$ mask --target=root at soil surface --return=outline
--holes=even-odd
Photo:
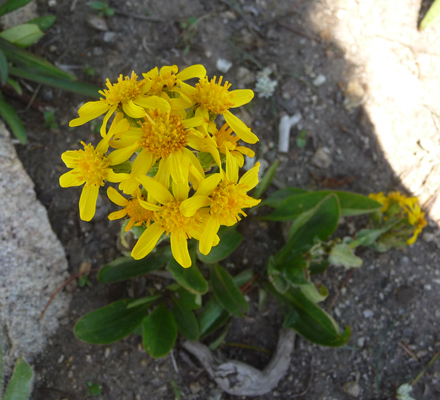
[[[295,334],[293,330],[282,328],[280,334],[276,351],[269,363],[263,371],[257,369],[242,362],[233,360],[219,361],[212,353],[208,347],[196,341],[185,341],[183,347],[197,358],[209,374],[224,391],[232,395],[241,396],[257,396],[266,394],[275,388],[286,373],[290,363],[290,358],[294,343]]]

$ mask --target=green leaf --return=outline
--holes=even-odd
[[[222,344],[226,337],[229,330],[229,324],[228,324],[219,336],[212,342],[209,345],[210,350],[214,351],[215,350]]]
[[[24,400],[29,399],[31,394],[32,388],[33,376],[33,372],[30,366],[20,357],[19,357],[15,366],[12,378],[7,388],[3,400]]]
[[[8,85],[9,83],[19,95],[22,95],[22,90],[18,82],[12,79],[13,78],[8,78],[7,81]]]
[[[100,11],[104,10],[108,4],[100,1],[94,1],[87,4],[94,9]]]
[[[142,305],[146,305],[150,306],[153,302],[162,297],[161,295],[157,295],[153,296],[149,296],[138,299],[128,304],[127,309],[129,309]]]
[[[238,287],[240,287],[247,283],[249,281],[254,277],[254,274],[252,269],[248,269],[244,270],[232,278]]]
[[[27,47],[31,45],[41,38],[44,34],[36,24],[31,24],[27,23],[25,24],[17,25],[0,33],[0,37],[18,46],[23,48]]]
[[[173,258],[170,259],[167,265],[167,269],[168,269],[179,284],[191,293],[196,294],[205,294],[208,290],[208,284],[198,268],[195,261],[195,249],[193,250],[191,249],[190,253],[192,260],[192,265],[188,268],[184,268]]]
[[[181,287],[179,287],[176,292],[177,295],[182,304],[186,309],[191,310],[199,309],[201,306],[201,295],[196,295],[192,293],[188,292],[188,291]]]
[[[420,26],[420,30],[424,30],[426,28],[436,19],[437,19],[440,14],[440,0],[435,0],[432,4],[430,8],[425,16],[421,22]]]
[[[216,163],[213,157],[210,153],[206,152],[199,152],[198,154],[198,158],[200,162],[202,167],[205,171],[211,169],[214,165],[215,167]]]
[[[202,339],[207,336],[211,334],[221,327],[229,319],[230,313],[221,306],[215,299],[216,298],[211,298],[207,304],[202,310],[198,318],[200,329],[200,334]]]
[[[346,216],[359,215],[373,212],[381,208],[383,206],[374,200],[362,195],[347,192],[335,191],[317,191],[313,192],[300,194],[296,194],[286,199],[269,215],[261,218],[262,219],[272,221],[286,221],[295,219],[301,214],[315,207],[318,203],[331,194],[335,194],[339,199],[341,211],[341,216]]]
[[[9,62],[13,62],[17,66],[21,67],[27,72],[29,76],[36,75],[41,75],[47,77],[58,78],[73,81],[77,80],[74,76],[61,70],[43,58],[29,52],[1,38],[0,39],[0,48],[4,53]],[[22,70],[19,68],[17,74]],[[22,77],[27,78],[27,75]]]
[[[197,254],[199,259],[203,262],[210,264],[214,264],[224,259],[230,255],[240,244],[242,240],[242,235],[236,231],[236,226],[228,227],[222,226],[218,233],[220,240],[219,244],[217,246],[213,247],[208,255],[204,255],[199,252]]]
[[[8,62],[3,52],[0,49],[0,66],[1,84],[2,86],[5,85],[8,80]]]
[[[275,176],[277,169],[279,165],[279,160],[276,160],[266,172],[252,194],[252,197],[259,199],[269,187],[272,181]]]
[[[43,15],[45,16],[38,17],[31,20],[26,23],[31,24],[35,24],[43,31],[47,30],[48,29],[53,25],[57,18],[53,15]]]
[[[15,110],[0,97],[0,115],[4,118],[6,122],[10,127],[13,133],[16,137],[23,144],[25,144],[27,140],[26,132],[22,122]]]
[[[127,308],[135,299],[122,299],[102,308],[91,312],[82,317],[76,324],[74,330],[75,335],[80,339],[86,342],[96,344],[107,344],[115,342],[122,339],[132,333],[141,322],[147,312],[149,305],[145,304],[132,308]]]
[[[323,285],[319,285],[317,288],[312,282],[308,282],[307,284],[299,286],[298,288],[301,292],[307,299],[316,304],[323,301],[327,298],[329,294],[327,288]]]
[[[364,246],[369,246],[373,245],[378,238],[382,235],[387,232],[400,222],[400,219],[389,219],[382,228],[376,229],[364,229],[357,232],[355,240],[348,243],[351,249],[353,249],[361,245]]]
[[[85,83],[68,79],[44,76],[34,72],[29,72],[23,68],[15,67],[10,67],[10,73],[11,75],[30,80],[36,82],[55,87],[75,93],[97,98],[100,97],[99,90],[98,88],[92,85]]]
[[[24,6],[32,1],[33,0],[10,0],[0,6],[0,17],[13,11]]]
[[[306,339],[314,343],[325,346],[334,347],[340,347],[347,343],[350,337],[350,328],[347,326],[343,334],[341,334],[338,326],[331,316],[312,302],[302,293],[296,289],[292,289],[283,295],[279,293],[269,284],[266,289],[271,293],[280,301],[288,305],[297,315],[293,314],[294,318],[286,319],[285,326],[293,329]]]
[[[234,280],[224,268],[216,264],[211,270],[211,285],[214,296],[220,305],[236,316],[243,316],[243,309],[248,312],[248,305],[238,286],[237,285]]]
[[[311,275],[312,275],[324,272],[328,267],[330,263],[326,260],[323,260],[319,262],[315,261],[312,261],[309,266],[309,271]]]
[[[129,279],[144,275],[150,272],[157,270],[171,258],[170,247],[161,249],[141,260],[135,260],[130,257],[124,257],[118,258],[101,268],[98,274],[98,280],[103,283],[111,283]]]
[[[276,208],[280,206],[285,200],[295,195],[307,193],[307,191],[302,189],[291,187],[286,187],[275,192],[260,204]]]
[[[338,199],[335,194],[331,194],[326,197],[313,208],[305,213],[293,223],[290,233],[290,237],[287,243],[283,247],[275,256],[275,264],[278,269],[284,263],[284,269],[288,268],[291,260],[293,264],[305,253],[313,246],[316,240],[325,241],[334,231],[338,225],[339,217],[339,204]],[[303,196],[299,194],[297,197]]]
[[[199,337],[199,328],[197,320],[192,311],[188,310],[184,305],[181,300],[172,295],[171,299],[173,303],[174,308],[172,313],[174,317],[177,327],[178,331],[186,338],[190,340],[197,340]]]
[[[336,244],[331,250],[329,256],[329,262],[334,265],[339,266],[337,265],[343,266],[347,268],[357,268],[361,267],[362,263],[362,259],[356,256],[353,251],[348,244],[342,243],[340,244]]]
[[[143,346],[147,353],[156,358],[159,358],[167,355],[174,345],[177,337],[177,325],[171,312],[162,304],[146,317],[144,318],[142,323],[143,327]]]

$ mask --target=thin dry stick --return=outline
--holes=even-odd
[[[72,276],[68,279],[53,293],[45,307],[41,314],[39,319],[41,320],[43,317],[47,309],[53,300],[60,291],[68,284],[73,280],[83,275],[86,275],[83,271]],[[96,268],[90,270],[89,273],[99,271],[99,270],[100,269]]]
[[[345,279],[338,292],[333,299],[329,307],[329,310],[331,310],[340,295],[343,288],[347,285],[349,280],[353,274],[354,272],[354,270],[353,267],[347,275]]]
[[[411,386],[414,386],[418,381],[431,366],[436,362],[440,355],[440,349],[429,362],[426,367],[422,370],[411,384]]]
[[[180,374],[180,372],[178,368],[177,363],[175,359],[174,352],[172,349],[170,352],[170,354],[175,371],[179,376]]]

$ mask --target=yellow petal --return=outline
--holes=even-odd
[[[144,208],[150,211],[161,211],[162,209],[162,207],[147,201],[140,199],[138,199],[139,204]]]
[[[237,151],[232,151],[231,154],[236,158],[237,162],[237,163],[240,168],[243,167],[244,163],[244,158],[243,154]]]
[[[190,181],[192,185],[194,190],[197,190],[201,181],[203,181],[204,177],[204,175],[201,175],[197,169],[192,165],[190,165],[189,172],[188,180]]]
[[[242,176],[240,180],[240,184],[242,184],[246,185],[248,189],[246,190],[248,191],[254,188],[259,182],[258,174],[259,172],[260,163],[258,161],[253,168],[248,171]]]
[[[112,123],[108,133],[111,136],[115,136],[119,135],[124,132],[128,131],[131,127],[129,122],[127,119],[123,118],[124,113],[118,113],[115,117]]]
[[[246,147],[242,146],[238,146],[237,145],[236,150],[245,155],[252,158],[253,157],[255,156],[255,152],[252,150]]]
[[[125,173],[116,173],[110,168],[109,167],[107,177],[107,181],[114,183],[117,183],[122,182],[128,179],[129,179],[130,175]]]
[[[131,229],[135,222],[134,218],[130,218],[130,219],[125,228],[125,232],[127,232]],[[139,226],[141,225],[136,225]]]
[[[187,119],[183,121],[182,122],[185,128],[189,128],[196,127],[202,125],[205,119],[204,118],[199,116],[200,117],[194,117]]]
[[[138,260],[143,258],[149,254],[153,250],[161,236],[165,230],[161,225],[157,223],[153,223],[145,230],[139,239],[132,251],[131,255],[134,259]]]
[[[191,217],[196,214],[196,213],[200,208],[205,207],[211,204],[212,200],[208,196],[204,195],[195,195],[183,201],[180,206],[180,212],[186,217]]]
[[[176,111],[177,110],[184,110],[189,108],[193,106],[194,104],[194,100],[192,100],[182,93],[178,92],[180,96],[181,97],[174,98],[170,98],[169,101],[170,104],[172,109]],[[163,92],[162,96],[166,94],[164,93]]]
[[[197,91],[197,89],[192,86],[187,84],[180,80],[178,80],[178,86],[180,86],[179,92],[182,93],[191,99],[195,94]]]
[[[155,68],[146,73],[143,73],[142,76],[146,79],[153,79],[159,76],[159,71],[157,67],[155,67]]]
[[[145,111],[143,107],[141,107],[133,102],[133,100],[131,100],[127,102],[122,104],[122,107],[125,113],[129,116],[133,118],[141,118],[145,115]]]
[[[152,96],[148,97],[141,97],[137,98],[134,100],[137,105],[147,109],[159,109],[159,111],[164,112],[165,112],[169,111],[171,107],[169,103],[165,100],[164,99],[157,96]]]
[[[176,261],[184,268],[188,268],[191,266],[192,262],[189,254],[186,236],[183,232],[175,232],[170,234],[172,235],[170,240],[172,253]]]
[[[157,181],[152,178],[145,175],[137,178],[138,182],[140,182],[152,197],[161,204],[165,204],[172,200],[173,197],[166,187]]]
[[[160,75],[164,75],[168,73],[169,72],[171,72],[175,74],[177,73],[178,69],[177,65],[172,65],[174,66],[163,66],[160,70]]]
[[[218,185],[221,180],[221,175],[220,173],[216,173],[211,175],[207,178],[203,180],[200,184],[199,188],[195,194],[196,195],[200,195],[209,196],[212,192]]]
[[[190,163],[190,159],[184,152],[180,151],[176,151],[169,156],[168,159],[169,166],[172,179],[177,183],[185,183],[188,179],[188,171]]]
[[[225,119],[228,124],[241,139],[246,142],[251,144],[256,143],[259,139],[255,134],[251,132],[250,128],[245,125],[239,118],[234,115],[229,111],[224,111],[223,115]]]
[[[90,221],[93,217],[95,213],[96,205],[97,200],[99,192],[99,186],[92,185],[83,188],[81,195],[79,204],[80,214],[80,218],[85,221]]]
[[[121,183],[120,188],[126,194],[132,194],[139,186],[139,182],[135,179],[139,176],[147,174],[147,173],[155,163],[156,159],[154,155],[146,150],[142,150],[137,156],[135,160],[132,165],[132,170],[130,174],[128,179]]]
[[[104,101],[92,101],[85,104],[78,110],[79,118],[74,119],[70,121],[69,126],[74,127],[79,126],[96,118],[100,116],[106,112],[110,107],[108,103]]]
[[[62,175],[59,180],[60,186],[64,188],[75,186],[79,186],[83,184],[86,180],[79,179],[80,174],[78,174],[76,170],[72,170]]]
[[[114,212],[110,213],[108,217],[109,219],[110,220],[114,220],[123,218],[127,215],[127,211],[124,207],[124,209]]]
[[[239,169],[238,164],[236,158],[232,156],[228,150],[226,148],[226,175],[228,180],[230,181],[237,182],[238,180],[238,175]]]
[[[217,233],[220,227],[220,224],[218,219],[214,217],[210,217],[207,222],[205,226],[204,230],[201,236],[199,244],[199,250],[202,254],[206,255],[210,252],[217,235]]]
[[[195,156],[193,152],[191,152],[188,148],[187,150],[185,147],[184,152],[189,159],[190,161],[190,165],[192,165],[196,168],[200,175],[205,176],[204,171],[200,163],[199,159]]]
[[[68,168],[75,168],[76,165],[76,161],[79,159],[79,155],[78,151],[65,151],[61,156],[62,159],[65,164]]]
[[[239,107],[246,104],[250,102],[254,96],[254,92],[252,90],[248,89],[239,89],[241,90],[236,90],[229,92],[232,96],[231,101],[235,104],[230,108],[234,108]]]
[[[102,137],[105,137],[107,134],[106,130],[107,128],[107,124],[109,119],[113,114],[117,108],[119,106],[116,104],[109,109],[103,120],[103,122],[100,131]]]
[[[169,187],[170,179],[170,175],[168,159],[161,158],[159,162],[158,171],[154,178],[157,181],[166,187]]]
[[[134,143],[133,145],[123,148],[114,151],[109,154],[107,158],[109,161],[109,165],[117,165],[122,163],[130,158],[139,148],[138,144]]]
[[[189,186],[187,181],[182,183],[177,183],[173,181],[172,184],[173,196],[174,194],[175,199],[179,201],[183,201],[187,199],[188,197],[189,190]]]
[[[198,78],[200,79],[206,76],[206,69],[200,64],[196,64],[198,65],[193,65],[184,69],[176,75],[177,78],[183,81],[194,78]]]
[[[120,194],[117,190],[112,187],[108,187],[107,191],[107,195],[112,202],[120,206],[124,207],[130,202]]]

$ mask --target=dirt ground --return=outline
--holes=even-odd
[[[365,193],[394,190],[406,190],[385,157],[376,132],[362,101],[363,83],[358,93],[351,94],[346,90],[355,69],[339,45],[325,29],[319,29],[319,21],[311,22],[312,12],[326,3],[315,0],[299,1],[242,0],[235,1],[182,0],[109,2],[116,11],[115,16],[106,19],[106,30],[98,30],[88,22],[89,17],[97,14],[83,1],[59,1],[52,9],[43,0],[38,3],[39,14],[56,13],[57,22],[32,50],[70,70],[81,79],[100,86],[108,76],[113,82],[119,74],[142,73],[156,66],[177,64],[180,68],[197,63],[205,65],[209,76],[220,75],[215,63],[219,57],[234,63],[225,77],[236,87],[254,88],[256,73],[263,67],[270,67],[278,84],[272,99],[256,98],[240,116],[249,122],[261,141],[254,146],[258,157],[270,164],[281,159],[277,182],[309,189],[328,187]],[[411,382],[440,348],[439,318],[440,284],[439,253],[435,243],[420,239],[410,248],[381,255],[368,250],[359,253],[365,261],[363,267],[355,271],[331,312],[341,326],[350,325],[353,335],[347,346],[337,349],[319,347],[297,337],[289,372],[276,389],[260,399],[394,399],[395,388],[405,382]],[[89,382],[101,385],[101,395],[92,397],[107,400],[175,399],[173,381],[184,399],[233,399],[220,391],[204,370],[178,346],[174,349],[175,367],[170,356],[156,361],[143,351],[140,337],[132,335],[121,342],[106,346],[89,345],[74,338],[73,327],[79,316],[125,296],[141,295],[146,280],[110,285],[99,284],[92,273],[92,287],[70,287],[73,297],[70,313],[45,351],[35,362],[36,379],[32,400],[85,399]],[[67,123],[76,116],[79,105],[89,99],[43,87],[35,99],[34,106],[52,108],[60,128],[52,130],[45,127],[42,113],[34,109],[22,113],[30,139],[25,146],[17,145],[19,156],[34,182],[38,198],[47,209],[54,230],[64,246],[72,274],[77,273],[82,263],[87,262],[98,268],[117,257],[116,238],[120,226],[106,219],[113,208],[104,193],[99,199],[97,214],[91,223],[79,220],[78,204],[80,189],[60,189],[57,178],[66,171],[60,157],[63,151],[79,148],[79,141],[96,142],[99,136],[87,125],[72,130]],[[239,228],[245,238],[241,246],[224,264],[233,274],[249,266],[259,271],[266,264],[269,254],[282,244],[281,227],[276,224],[265,224],[249,218]],[[274,350],[281,321],[276,305],[270,302],[264,315],[257,314],[257,294],[250,292],[250,315],[234,321],[226,341]],[[440,367],[439,363],[429,369],[414,388],[416,399],[432,400],[440,398]],[[286,155],[277,153],[279,117],[284,113],[290,114],[301,113],[302,119],[291,131],[290,150]],[[268,361],[270,355],[225,344],[220,351],[228,357],[243,360],[261,369]],[[330,290],[327,308],[346,278],[347,270],[332,268],[321,280]],[[301,131],[307,131],[306,147],[298,147],[296,139]],[[435,234],[439,228],[432,222],[425,232]],[[27,103],[15,101],[16,109],[24,111]],[[93,76],[86,73],[85,65],[95,70]],[[191,28],[192,17],[199,19]],[[345,219],[346,227],[355,220]]]

